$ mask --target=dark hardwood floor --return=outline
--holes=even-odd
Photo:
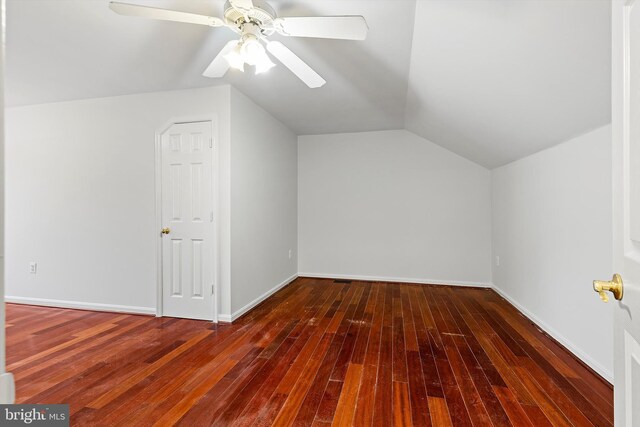
[[[136,426],[210,426],[327,425],[388,426],[394,425],[435,426],[546,426],[612,426],[612,389],[491,290],[434,286],[358,282],[337,284],[330,280],[298,279],[232,325],[187,320],[13,305],[7,307],[8,369],[16,375],[18,403],[70,403],[73,425]]]

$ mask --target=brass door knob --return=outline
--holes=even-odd
[[[618,274],[614,274],[612,281],[601,281],[595,280],[593,283],[593,287],[594,291],[598,292],[600,297],[602,301],[606,303],[609,299],[606,292],[611,292],[616,300],[621,300],[623,297],[623,282],[621,276]]]
[[[161,233],[165,235],[169,234],[171,232],[170,228],[166,227],[164,228],[162,228]]]

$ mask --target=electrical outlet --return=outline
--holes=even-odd
[[[290,260],[292,257],[292,251],[291,248],[288,252],[288,256]]]
[[[495,263],[498,268],[500,265],[500,256],[496,256],[495,259]]]
[[[37,263],[35,262],[30,262],[29,265],[29,270],[30,274],[36,274],[37,272]]]

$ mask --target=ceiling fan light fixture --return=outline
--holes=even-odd
[[[266,50],[257,37],[250,34],[244,36],[240,41],[230,42],[229,51],[224,56],[230,67],[239,70],[244,71],[245,64],[255,67],[255,74],[261,74],[266,72],[275,66],[275,65],[269,57]]]
[[[258,75],[267,72],[272,68],[275,67],[276,64],[272,62],[266,53],[265,54],[263,58],[260,62],[255,65],[255,74]]]
[[[266,55],[264,47],[261,44],[254,36],[250,36],[243,40],[242,45],[241,51],[243,56],[246,63],[252,66],[256,65],[263,60],[264,55]]]
[[[225,55],[224,56],[225,60],[228,62],[230,67],[240,71],[244,72],[245,59],[242,51],[242,47],[240,42],[236,42],[236,46]]]
[[[266,72],[275,66],[269,57],[264,47],[256,37],[248,37],[243,43],[242,50],[245,61],[248,64],[255,67],[255,74],[261,74]]]

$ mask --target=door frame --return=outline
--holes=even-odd
[[[220,144],[218,120],[217,115],[207,115],[205,116],[179,117],[172,118],[155,132],[155,231],[156,259],[156,317],[163,317],[163,271],[162,236],[160,232],[162,226],[162,135],[174,125],[207,122],[211,124],[212,146],[212,196],[214,220],[211,224],[213,228],[213,274],[212,321],[218,324],[218,309],[220,289],[220,246],[219,237],[220,233],[219,226],[220,211],[219,198],[220,191],[219,186],[220,181],[219,154]]]

